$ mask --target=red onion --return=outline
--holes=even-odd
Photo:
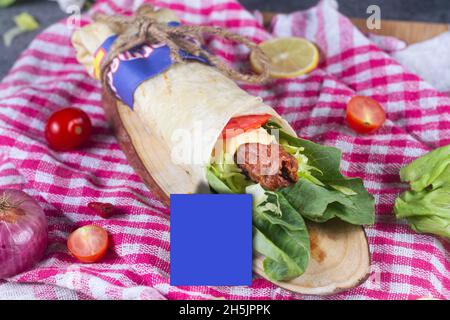
[[[48,238],[47,221],[44,212],[37,202],[31,197],[25,193],[18,190],[8,189],[6,190],[0,190],[0,279],[10,277],[27,270],[36,263],[41,260],[46,250]]]

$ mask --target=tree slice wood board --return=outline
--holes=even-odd
[[[305,273],[301,276],[286,282],[273,282],[279,286],[298,293],[322,295],[335,293],[358,285],[366,279],[370,270],[370,253],[365,233],[362,227],[349,225],[338,220],[334,220],[323,224],[308,223],[311,243],[311,260]],[[172,163],[171,158],[162,138],[152,130],[152,124],[143,124],[139,117],[128,107],[105,90],[102,94],[102,103],[115,135],[130,164],[146,185],[163,204],[169,206],[170,193],[195,193],[188,172],[179,166]],[[262,267],[263,256],[256,256],[254,260],[254,272],[267,279]]]
[[[406,21],[382,19],[380,29],[368,29],[366,19],[356,18],[350,18],[354,25],[364,33],[373,33],[379,35],[393,36],[402,40],[409,44],[413,44],[419,42],[430,39],[442,33],[449,31],[449,25],[444,23],[432,23],[413,21]],[[277,13],[273,12],[263,12],[263,22],[266,27],[269,26],[272,19]]]
[[[273,282],[277,285],[288,290],[305,294],[316,295],[324,295],[337,293],[357,286],[365,281],[368,277],[370,273],[370,266],[371,262],[369,248],[363,227],[353,225],[337,220],[333,220],[320,224],[309,222],[307,223],[311,244],[311,255],[309,264],[304,274],[289,281],[277,282]],[[264,257],[259,255],[254,258],[253,266],[255,272],[266,278],[262,266]]]

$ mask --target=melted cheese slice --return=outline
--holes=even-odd
[[[254,130],[248,131],[233,137],[225,139],[218,139],[213,151],[213,155],[220,155],[222,150],[227,154],[233,157],[238,148],[242,145],[248,143],[258,143],[266,145],[276,142],[276,137],[268,133],[264,128],[260,128]]]

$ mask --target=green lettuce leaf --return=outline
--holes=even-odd
[[[282,130],[278,129],[279,138],[283,143],[287,143],[292,147],[303,148],[302,154],[308,158],[308,166],[318,170],[310,170],[310,175],[321,182],[321,184],[316,183],[310,179],[301,179],[296,183],[285,188],[278,190],[297,211],[306,218],[316,222],[324,222],[337,217],[349,223],[358,225],[374,223],[374,198],[365,188],[360,178],[348,178],[343,176],[340,171],[341,151],[336,148],[317,144],[310,141],[294,137],[286,133]]]
[[[279,196],[276,192],[268,191],[264,190],[260,184],[249,185],[245,190],[247,194],[252,194],[253,196],[254,207],[260,211],[264,213],[268,213],[279,216],[283,216],[282,215],[281,207],[279,201]]]
[[[15,2],[17,1],[15,0],[0,0],[0,7],[6,7],[11,5]]]
[[[308,264],[310,251],[308,231],[302,218],[289,204],[282,196],[276,193],[264,190],[259,184],[247,186],[247,192],[253,194],[254,207],[253,205],[253,249],[266,257],[263,262],[264,271],[271,280],[286,280],[300,276],[305,270]],[[215,192],[222,193],[234,193],[227,184],[217,177],[212,166],[207,168],[207,178],[210,186]]]
[[[442,218],[438,216],[426,216],[424,217],[416,216],[407,218],[408,222],[413,230],[420,233],[430,233],[438,235],[445,237],[450,238],[450,219]]]
[[[254,205],[253,214],[253,223],[254,227],[253,242],[254,249],[265,256],[263,263],[264,271],[270,279],[278,281],[291,279],[299,276],[304,273],[309,262],[310,252],[310,243],[307,228],[301,216],[290,205],[282,196],[279,196],[277,201],[283,215],[277,215],[265,210],[257,205]]]
[[[34,17],[27,13],[24,12],[14,17],[14,22],[15,20],[16,26],[8,30],[3,34],[3,38],[5,46],[8,47],[10,46],[14,38],[23,33],[35,30],[39,28],[39,24]]]
[[[216,174],[212,166],[209,166],[207,170],[206,176],[209,184],[210,188],[214,190],[215,192],[223,194],[230,194],[234,193]]]
[[[450,219],[450,185],[445,185],[447,186],[440,187],[434,190],[424,191],[419,192],[409,191],[404,192],[396,201],[394,208],[397,218],[406,218],[414,216],[438,216],[442,218]]]
[[[245,177],[240,168],[236,165],[232,156],[222,151],[219,157],[216,162],[212,163],[209,168],[212,173],[226,185],[230,189],[232,193],[244,193],[247,186],[248,186],[254,183]],[[216,192],[223,193],[218,191]]]
[[[450,183],[433,190],[424,190],[419,192],[411,191],[406,191],[396,199],[394,209],[397,218],[406,218],[413,230],[420,233],[430,233],[446,237],[450,237]]]
[[[298,166],[298,170],[297,174],[300,179],[306,179],[315,184],[323,186],[325,185],[321,181],[311,174],[312,171],[316,171],[323,174],[319,169],[313,166],[309,165],[309,159],[303,154],[304,148],[302,147],[294,146],[290,145],[287,141],[283,140],[278,141],[282,147],[297,160]]]
[[[357,225],[370,224],[374,223],[374,210],[373,197],[367,192],[359,179],[346,180],[347,184],[351,185],[351,190],[355,191],[357,195],[347,195],[339,191],[316,185],[307,180],[300,180],[296,183],[288,187],[280,189],[278,192],[283,195],[292,206],[304,217],[310,220],[321,223],[337,217],[346,222]]]
[[[353,190],[349,188],[342,186],[330,184],[329,186],[342,193],[349,196],[356,195],[358,194]]]
[[[446,183],[450,183],[450,145],[448,145],[434,150],[417,159],[400,170],[400,177],[402,181],[410,183],[412,191],[421,191],[430,186],[436,188]]]
[[[394,211],[397,218],[406,218],[412,229],[420,233],[430,233],[446,237],[450,237],[450,144],[430,152],[419,158],[414,161],[400,170],[400,176],[401,180],[410,183],[411,190],[406,191],[399,196],[395,202]]]

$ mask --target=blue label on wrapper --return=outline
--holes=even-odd
[[[174,63],[172,60],[169,47],[165,44],[143,44],[119,55],[113,59],[108,72],[108,82],[111,89],[121,101],[133,109],[134,93],[141,83],[165,71]],[[100,67],[101,63],[106,56],[115,40],[117,39],[117,35],[113,35],[106,39],[97,51],[94,58],[94,74],[98,79],[100,74]],[[209,65],[209,62],[205,57],[192,55],[181,49],[179,53],[182,59],[198,61]],[[175,25],[172,22],[168,25]]]

